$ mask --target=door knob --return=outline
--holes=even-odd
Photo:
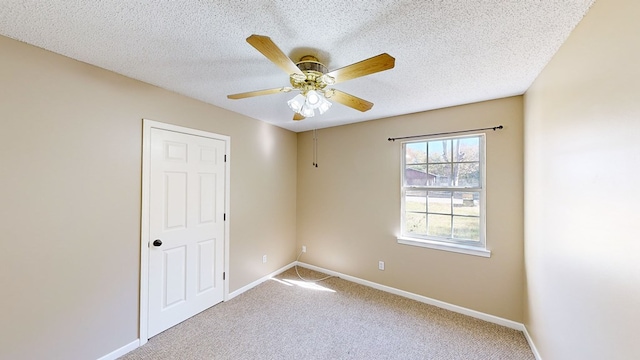
[[[153,241],[153,245],[157,247],[161,246],[162,245],[162,241],[159,239],[157,239]]]

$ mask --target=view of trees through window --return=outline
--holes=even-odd
[[[481,136],[466,137],[441,139],[405,143],[404,180],[403,186],[404,220],[403,233],[407,235],[458,241],[480,241],[480,206],[482,186],[481,167]]]

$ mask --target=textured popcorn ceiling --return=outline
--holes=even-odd
[[[594,0],[481,0],[399,1],[395,0],[343,1],[334,0],[320,1],[250,1],[86,0],[1,0],[0,5],[0,34],[252,117],[294,131],[309,130],[522,94],[526,90],[591,6]],[[336,103],[325,115],[294,122],[286,101],[295,95],[283,93],[230,101],[225,95],[289,85],[288,76],[244,40],[251,34],[267,35],[296,62],[304,54],[315,55],[332,70],[386,52],[397,59],[394,69],[337,84],[336,88],[375,103],[373,109],[363,113]]]

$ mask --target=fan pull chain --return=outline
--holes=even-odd
[[[317,142],[318,138],[317,135],[317,131],[315,128],[313,131],[313,163],[312,165],[317,168],[318,167],[318,163],[317,158],[318,160],[317,149]]]

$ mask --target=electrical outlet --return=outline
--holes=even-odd
[[[263,255],[262,260],[263,263],[266,263],[267,261],[267,255]]]
[[[302,246],[302,252],[305,253],[306,253],[306,246]]]
[[[385,265],[384,261],[379,261],[378,265],[378,269],[380,270],[384,270],[385,269]]]

